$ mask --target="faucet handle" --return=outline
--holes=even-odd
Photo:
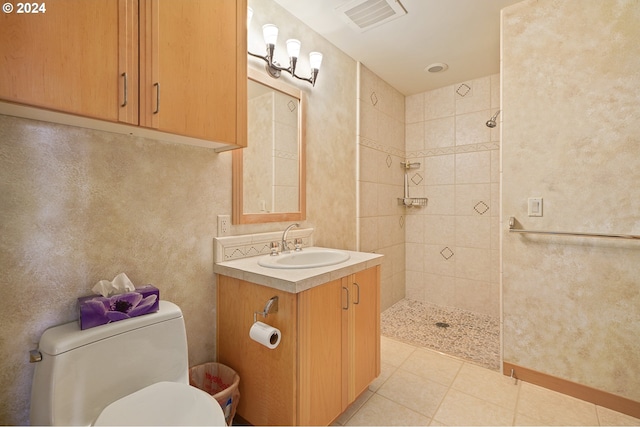
[[[294,241],[294,249],[297,253],[297,251],[302,251],[302,238],[295,238]]]
[[[270,254],[271,256],[275,256],[279,255],[279,242],[275,241],[272,241],[270,244]]]

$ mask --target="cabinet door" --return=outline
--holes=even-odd
[[[296,400],[295,395],[297,369],[295,359],[297,342],[296,327],[297,311],[295,294],[289,293],[225,276],[218,276],[217,347],[217,361],[234,369],[240,376],[239,390],[241,395],[237,409],[237,413],[253,425],[295,425]],[[272,350],[252,340],[249,336],[249,331],[253,323],[253,313],[262,310],[269,299],[274,296],[279,296],[278,312],[269,315],[265,318],[259,315],[258,320],[278,328],[282,334],[280,345]]]
[[[0,99],[43,108],[116,122],[120,119],[127,121],[127,117],[133,117],[137,122],[137,52],[121,53],[121,49],[137,47],[137,2],[125,0],[49,0],[44,2],[24,4],[15,3],[13,12],[0,15],[0,92]],[[131,112],[124,105],[124,73],[130,83],[128,104],[136,109]]]
[[[347,393],[345,380],[346,368],[347,314],[347,279],[340,279],[310,289],[298,294],[299,380],[299,414],[298,425],[329,425],[347,406]]]
[[[358,397],[380,373],[380,293],[379,289],[380,277],[380,267],[376,266],[352,275],[351,292],[352,296],[350,309],[349,348],[350,357],[349,364],[349,404]]]
[[[141,119],[142,125],[175,134],[237,145],[246,146],[246,93],[247,89],[246,16],[247,5],[246,0],[232,1],[190,0],[141,0],[141,12],[145,26],[142,37],[143,53],[141,60]]]

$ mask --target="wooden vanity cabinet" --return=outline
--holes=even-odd
[[[368,386],[380,374],[380,267],[376,266],[295,294],[290,293],[224,276],[218,278],[218,332],[217,352],[219,362],[231,367],[239,373],[241,397],[237,413],[253,425],[328,425],[338,417]],[[276,349],[270,350],[250,339],[248,332],[253,322],[253,311],[261,311],[267,301],[276,294],[279,298],[279,311],[260,320],[282,330],[282,341]]]
[[[246,146],[246,92],[247,88],[246,29],[247,0],[229,1],[189,0],[47,0],[45,12],[27,14],[5,13],[0,16],[0,67],[3,77],[0,81],[0,100],[111,122],[129,124],[178,135],[240,147]]]

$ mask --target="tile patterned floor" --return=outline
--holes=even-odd
[[[443,307],[424,302],[407,299],[403,299],[382,313],[381,318],[381,334],[385,336],[414,345],[428,348],[465,359],[480,365],[489,369],[500,370],[500,341],[499,318],[475,313],[455,308]],[[449,327],[443,328],[435,325],[440,322],[448,323]]]
[[[441,426],[478,425],[578,425],[582,426],[615,425],[639,426],[640,420],[611,410],[521,381],[517,383],[498,372],[428,349],[412,345],[382,336],[381,341],[381,374],[361,396],[336,421],[335,425],[359,425],[363,426],[384,425],[426,425]]]

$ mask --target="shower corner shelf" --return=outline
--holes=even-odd
[[[397,198],[398,204],[399,206],[414,207],[427,206],[428,198]]]

